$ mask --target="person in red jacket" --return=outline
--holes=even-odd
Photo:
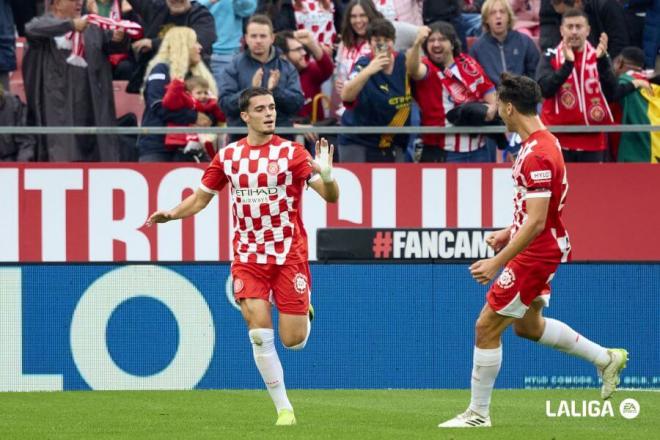
[[[168,110],[173,111],[189,109],[206,114],[211,120],[213,125],[225,121],[225,116],[219,108],[217,99],[213,98],[210,85],[208,80],[199,76],[192,76],[183,81],[175,78],[167,87],[162,106]],[[171,150],[183,147],[183,153],[192,154],[197,158],[205,152],[210,159],[217,153],[217,134],[171,133],[166,136],[165,141],[166,148]],[[168,127],[177,126],[176,124],[170,123]]]

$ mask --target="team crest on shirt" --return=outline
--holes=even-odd
[[[572,109],[576,104],[576,96],[569,90],[567,90],[563,93],[562,93],[560,98],[563,106],[568,109]]]
[[[233,287],[234,293],[239,293],[244,287],[244,281],[239,278],[235,278],[233,281]]]
[[[506,267],[498,278],[497,283],[502,289],[508,289],[513,286],[516,280],[515,275],[512,269],[508,267]]]
[[[294,287],[297,293],[301,294],[301,295],[306,293],[307,291],[308,282],[307,281],[307,277],[301,273],[297,273],[294,277],[293,281]]]
[[[599,122],[603,120],[605,115],[605,111],[601,105],[595,105],[590,109],[589,113],[591,118],[595,121]]]
[[[269,162],[267,166],[267,173],[271,175],[277,175],[279,172],[279,165],[276,163],[278,162]]]
[[[475,66],[470,62],[466,60],[465,60],[460,61],[460,62],[464,72],[471,76],[475,77],[479,75],[479,73]]]

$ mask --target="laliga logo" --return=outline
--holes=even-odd
[[[588,417],[592,418],[599,417],[615,417],[612,404],[609,400],[602,402],[597,400],[587,401],[561,400],[555,411],[552,406],[552,401],[546,400],[546,417],[571,417],[575,418],[582,417]],[[634,419],[639,415],[640,409],[640,405],[635,399],[627,398],[620,403],[619,408],[619,412],[622,417],[626,419]]]

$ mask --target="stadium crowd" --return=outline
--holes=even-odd
[[[0,0],[0,126],[242,126],[237,98],[245,88],[263,86],[271,90],[277,103],[277,126],[474,126],[501,125],[495,106],[495,88],[503,71],[535,78],[543,91],[542,120],[550,125],[650,124],[660,115],[660,0],[120,0]],[[126,136],[54,134],[35,136],[0,134],[0,161],[205,161],[233,138],[203,134]],[[333,138],[338,162],[494,162],[515,158],[517,143],[516,135],[360,134],[355,129]],[[601,132],[558,134],[567,162],[657,162],[660,158],[660,141],[649,133],[629,133],[608,136]],[[307,132],[302,139],[310,148],[318,136]]]

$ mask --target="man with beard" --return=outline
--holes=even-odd
[[[420,28],[414,46],[408,51],[406,63],[408,73],[414,81],[415,98],[420,107],[422,126],[440,126],[451,125],[446,118],[447,113],[457,106],[469,103],[482,102],[487,104],[487,112],[483,122],[492,121],[496,114],[496,106],[495,87],[485,74],[481,66],[471,57],[461,52],[461,45],[453,26],[446,22],[439,21],[428,27]],[[483,135],[437,134],[426,134],[422,136],[423,143],[422,162],[490,162],[489,154],[485,146],[485,139]],[[422,58],[421,51],[423,46],[426,56]]]

